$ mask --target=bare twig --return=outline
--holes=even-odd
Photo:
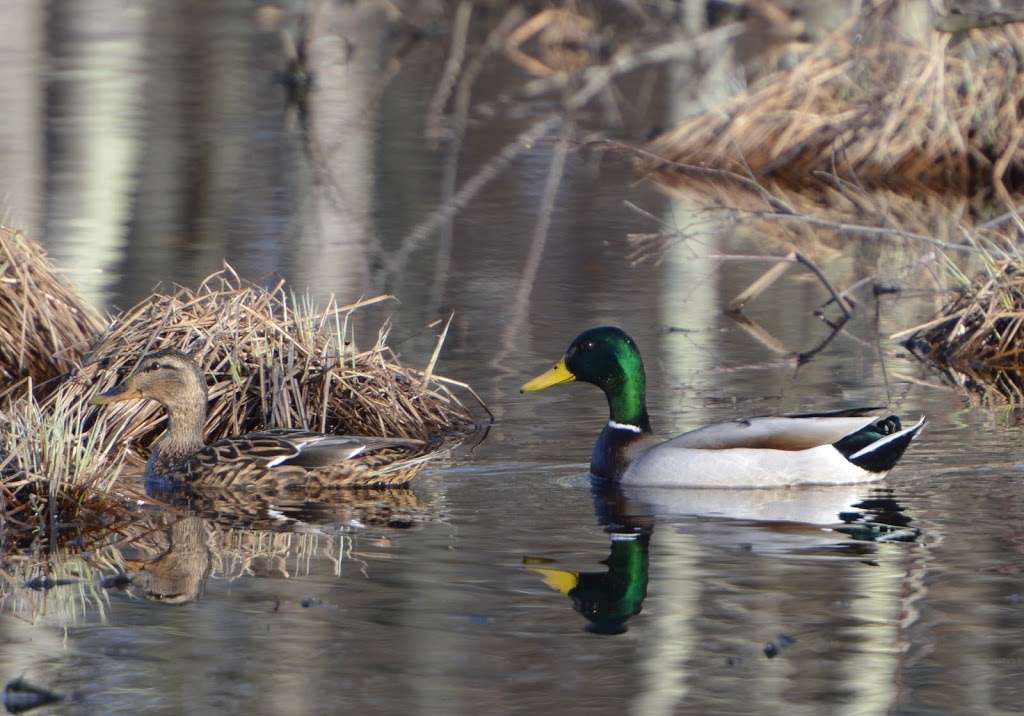
[[[426,134],[428,138],[436,141],[442,137],[442,117],[445,106],[455,86],[464,59],[468,30],[473,8],[473,0],[461,0],[456,10],[452,28],[451,46],[441,78],[428,106],[426,125]]]
[[[562,125],[565,116],[557,111],[537,121],[521,133],[483,166],[474,176],[467,180],[449,201],[436,209],[424,220],[403,237],[398,248],[390,258],[385,258],[386,267],[393,274],[399,273],[413,251],[444,222],[464,208],[481,190],[513,161],[529,149],[539,140]],[[707,33],[699,38],[672,41],[635,53],[627,51],[619,52],[609,64],[589,68],[583,72],[583,85],[563,104],[566,112],[573,112],[583,107],[601,92],[615,76],[649,65],[692,56],[702,48],[733,36],[740,30],[739,26],[730,25]],[[553,87],[563,86],[556,82]]]

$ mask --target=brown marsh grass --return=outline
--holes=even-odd
[[[811,50],[795,67],[769,76],[716,110],[690,118],[647,145],[650,153],[670,162],[711,166],[748,176],[780,178],[799,184],[814,178],[816,172],[834,173],[846,179],[873,185],[921,184],[963,190],[980,185],[1002,186],[1004,178],[1018,177],[1024,166],[1020,109],[1024,100],[1024,75],[1021,70],[1024,24],[1011,24],[975,30],[962,37],[935,30],[925,43],[893,38],[897,31],[890,18],[897,5],[891,0],[875,0],[864,14],[851,18]],[[654,158],[641,162],[643,171],[672,174],[673,167]]]
[[[383,296],[342,306],[331,300],[325,308],[318,308],[310,298],[291,295],[282,282],[268,289],[240,279],[229,267],[208,277],[195,289],[180,287],[168,294],[155,293],[112,321],[78,372],[60,387],[44,409],[57,400],[85,403],[129,373],[146,353],[170,347],[190,354],[209,377],[209,396],[206,438],[212,440],[266,427],[286,427],[375,436],[409,437],[436,442],[441,435],[468,430],[474,425],[469,412],[452,390],[466,385],[435,375],[433,368],[438,352],[422,369],[404,367],[389,347],[386,322],[365,348],[357,346],[352,319],[354,312],[388,298]],[[156,403],[134,401],[90,410],[107,414],[107,433],[116,436],[119,443],[146,447],[160,434],[166,416]]]
[[[404,367],[388,345],[389,325],[386,321],[365,346],[358,346],[352,319],[359,310],[390,298],[383,296],[341,306],[332,299],[322,310],[309,297],[291,295],[281,282],[269,289],[240,279],[229,267],[209,277],[196,289],[179,287],[167,294],[156,292],[106,324],[67,284],[39,246],[17,232],[0,228],[0,281],[0,375],[7,379],[0,414],[0,516],[6,529],[0,537],[7,544],[62,539],[61,525],[101,522],[123,511],[122,488],[112,491],[126,458],[139,458],[161,433],[165,418],[159,405],[139,401],[102,409],[88,404],[90,399],[126,375],[146,353],[170,346],[193,355],[211,379],[206,438],[215,439],[265,427],[293,427],[339,433],[418,438],[427,444],[422,455],[379,467],[372,477],[382,484],[405,485],[453,439],[475,427],[471,414],[454,391],[476,396],[467,385],[439,376],[434,369],[448,327],[421,368]]]
[[[952,382],[991,403],[1024,404],[1024,275],[1024,254],[1007,242],[1000,242],[1001,251],[995,253],[988,246],[981,253],[983,268],[973,276],[967,275],[951,262],[948,271],[957,281],[951,296],[933,319],[913,330],[905,345],[918,356],[940,367]]]
[[[71,372],[102,330],[103,320],[98,312],[86,302],[64,278],[50,260],[41,246],[14,229],[0,226],[0,378],[3,390],[26,378],[33,378],[37,389],[40,384]]]

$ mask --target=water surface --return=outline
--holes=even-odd
[[[0,135],[0,189],[11,217],[44,242],[76,283],[107,310],[131,304],[160,282],[194,283],[227,260],[246,277],[281,274],[295,286],[348,299],[385,290],[395,294],[393,341],[408,364],[426,363],[437,329],[425,326],[456,311],[439,370],[473,385],[497,416],[487,440],[432,468],[409,494],[331,505],[234,505],[219,498],[180,521],[158,514],[121,551],[134,564],[148,563],[159,578],[125,592],[99,588],[85,565],[66,567],[86,583],[37,592],[13,585],[0,626],[0,679],[25,678],[75,698],[54,712],[109,713],[399,713],[998,713],[1018,710],[1022,672],[1022,435],[1001,414],[970,405],[881,338],[929,314],[929,301],[894,295],[865,301],[845,330],[804,366],[773,351],[722,310],[765,266],[711,263],[681,248],[636,266],[627,259],[627,234],[660,230],[622,202],[630,200],[670,225],[684,224],[692,209],[637,181],[627,161],[571,152],[536,275],[525,272],[552,145],[539,142],[398,268],[388,260],[445,195],[451,145],[425,142],[425,114],[445,51],[444,40],[419,42],[385,85],[385,70],[399,43],[378,14],[345,4],[330,16],[333,39],[320,44],[322,100],[310,110],[308,135],[276,79],[281,63],[277,35],[258,24],[248,3],[196,4],[0,2],[0,13],[17,30],[0,51],[0,77],[19,100],[8,105]],[[714,420],[774,412],[886,403],[906,416],[929,415],[929,427],[891,476],[876,486],[771,493],[635,492],[613,502],[594,495],[586,475],[590,446],[607,415],[599,392],[584,385],[522,397],[517,386],[550,363],[583,327],[617,323],[635,336],[646,359],[655,429],[666,436]],[[810,309],[826,299],[820,286],[793,274],[756,302],[747,313],[790,351],[809,351],[830,334]],[[552,104],[538,101],[470,128],[457,161],[459,185]],[[608,131],[632,140],[690,110],[664,100]],[[706,251],[765,252],[765,245],[723,231],[700,237]],[[847,279],[864,263],[886,266],[871,246],[852,248],[830,270]],[[479,83],[481,101],[523,77],[498,61]],[[580,117],[581,128],[607,126],[595,111]],[[360,323],[365,341],[375,338],[375,315]]]

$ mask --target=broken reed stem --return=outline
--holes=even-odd
[[[886,238],[903,238],[925,243],[950,251],[961,253],[976,253],[975,247],[961,244],[954,244],[936,239],[930,236],[887,227],[876,227],[850,223],[838,222],[811,215],[794,213],[790,214],[781,214],[769,212],[748,212],[753,218],[777,221],[787,221],[810,224],[853,235],[861,235]]]
[[[778,263],[770,268],[749,286],[734,297],[728,306],[727,311],[731,313],[739,312],[746,304],[760,295],[778,280],[788,269],[791,264],[795,262],[795,253],[787,256],[778,258]]]
[[[843,312],[845,319],[849,319],[852,315],[852,306],[847,299],[840,295],[821,269],[811,260],[799,252],[792,252],[783,257],[760,256],[720,255],[713,256],[718,259],[770,261],[777,262],[759,278],[730,301],[726,311],[732,313],[739,312],[747,304],[759,296],[785,274],[791,264],[798,263],[810,271],[829,292],[833,301],[838,305]]]
[[[849,319],[852,315],[852,307],[847,300],[839,294],[820,268],[811,260],[799,252],[795,252],[794,255],[796,261],[812,272],[829,292],[835,302],[843,312],[846,319]]]
[[[1009,258],[995,258],[985,252],[985,268],[969,281],[953,266],[961,282],[953,296],[939,311],[939,315],[921,325],[891,334],[890,339],[907,338],[904,345],[921,358],[939,366],[959,385],[988,400],[1018,403],[1024,400],[1024,287],[1024,254],[1016,254]]]

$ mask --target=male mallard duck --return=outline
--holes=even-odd
[[[523,385],[520,392],[529,393],[576,380],[593,384],[604,390],[610,409],[610,419],[602,431],[593,450],[590,470],[594,476],[627,484],[672,487],[771,487],[802,484],[840,484],[872,481],[882,478],[896,463],[926,422],[923,417],[913,426],[903,430],[897,416],[879,417],[873,407],[813,414],[757,417],[708,425],[661,443],[653,437],[645,401],[646,381],[643,363],[635,342],[618,327],[598,327],[578,335],[556,366]]]
[[[221,487],[256,486],[281,487],[303,487],[313,484],[340,486],[396,485],[410,480],[414,472],[382,473],[379,469],[403,457],[424,451],[422,441],[408,439],[331,435],[296,429],[273,429],[220,440],[205,446],[203,434],[207,410],[207,385],[202,371],[189,356],[175,350],[165,350],[145,356],[134,372],[120,384],[93,399],[95,405],[135,399],[156,400],[168,411],[168,423],[164,437],[152,448],[144,476]]]

